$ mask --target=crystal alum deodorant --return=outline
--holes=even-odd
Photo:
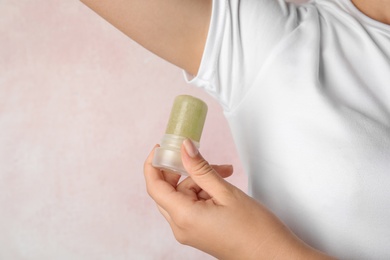
[[[188,175],[182,164],[180,151],[183,141],[188,138],[192,140],[195,146],[199,148],[199,144],[207,112],[207,107],[206,103],[199,99],[188,95],[181,95],[176,97],[172,108],[165,134],[161,141],[160,147],[156,148],[152,164],[155,167],[171,172],[184,175]]]

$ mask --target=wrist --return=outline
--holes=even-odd
[[[293,234],[291,233],[292,237],[290,241],[284,244],[285,248],[279,251],[282,252],[274,259],[283,260],[281,259],[295,260],[293,259],[300,260],[306,260],[304,259],[311,260],[321,260],[336,259],[334,258],[329,256],[324,253],[317,250],[312,247],[311,247],[305,243]]]
[[[311,260],[316,259],[335,259],[311,247],[305,243],[297,237],[286,227],[282,226],[279,230],[275,232],[257,245],[254,248],[247,259],[266,259],[289,260],[302,260],[306,259]]]

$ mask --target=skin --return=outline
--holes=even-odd
[[[135,41],[157,55],[196,76],[198,70],[203,52],[208,30],[211,15],[212,1],[207,0],[109,0],[80,0],[113,25]],[[373,19],[386,24],[390,24],[390,0],[352,0],[358,9]]]
[[[390,25],[390,1],[388,0],[352,0],[353,4],[362,12],[369,17],[382,23]]]
[[[195,75],[198,70],[203,52],[204,46],[207,36],[212,5],[211,0],[120,0],[82,0],[82,2],[88,6],[125,34],[144,47],[162,58]]]
[[[220,259],[331,259],[303,243],[266,208],[223,179],[232,174],[232,168],[228,166],[210,166],[194,147],[186,141],[182,148],[182,160],[190,176],[179,183],[180,176],[163,172],[152,167],[151,162],[153,155],[153,150],[144,164],[144,172],[148,192],[155,201],[160,211],[169,223],[176,238],[180,243],[197,248]],[[155,54],[195,75],[198,71],[207,36],[211,13],[211,0],[81,0],[88,6],[128,36]],[[390,0],[353,0],[354,5],[367,16],[386,24],[390,24]]]
[[[180,243],[197,248],[219,259],[332,259],[308,246],[300,240],[273,214],[262,205],[222,178],[232,175],[232,166],[211,166],[201,155],[191,141],[187,138],[184,142],[181,150],[183,163],[190,176],[179,183],[180,176],[157,169],[152,166],[153,150],[145,161],[144,174],[149,195],[155,200],[160,211],[169,223],[176,238]]]

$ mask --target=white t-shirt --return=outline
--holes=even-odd
[[[214,0],[210,30],[198,75],[188,81],[205,89],[220,102],[230,125],[243,165],[249,176],[249,188],[252,196],[265,204],[302,239],[314,247],[342,259],[390,259],[390,26],[371,19],[363,14],[348,0],[319,0],[298,6],[279,0]]]

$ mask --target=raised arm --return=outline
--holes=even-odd
[[[147,49],[164,59],[184,69],[193,74],[197,73],[200,63],[208,31],[211,14],[211,0],[80,0],[85,4],[108,21],[121,31]]]

